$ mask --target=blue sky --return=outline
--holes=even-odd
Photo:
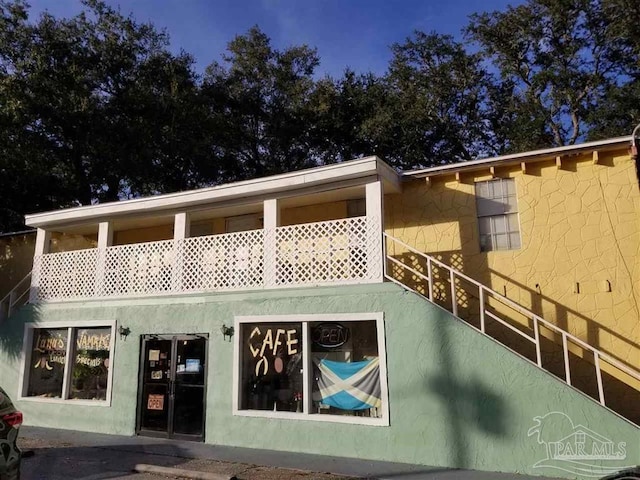
[[[502,10],[509,4],[521,3],[517,0],[414,0],[408,1],[388,0],[122,0],[108,0],[109,5],[119,7],[124,14],[132,13],[139,21],[150,21],[160,28],[165,28],[170,35],[172,48],[176,50],[184,49],[196,57],[198,70],[202,70],[214,60],[219,60],[228,43],[234,36],[245,33],[250,27],[257,24],[270,37],[277,49],[292,45],[306,44],[317,48],[321,61],[317,74],[339,76],[347,66],[359,72],[371,71],[381,73],[385,72],[390,56],[389,46],[393,43],[401,42],[416,29],[451,34],[458,37],[470,14],[481,11]],[[46,10],[57,16],[72,16],[82,9],[80,0],[30,0],[33,15]]]

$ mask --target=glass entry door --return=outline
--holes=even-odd
[[[206,386],[206,369],[207,335],[145,335],[142,340],[138,397],[137,434],[204,441],[204,421]]]

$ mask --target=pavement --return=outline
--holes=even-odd
[[[251,449],[136,436],[132,437],[24,426],[20,430],[20,446],[25,450],[33,451],[33,455],[23,459],[22,480],[56,480],[71,479],[94,480],[108,479],[145,480],[173,478],[178,477],[158,474],[132,472],[136,464],[147,464],[236,477],[240,480],[340,480],[348,479],[417,480],[552,480],[545,477],[451,469],[396,463],[267,450]]]

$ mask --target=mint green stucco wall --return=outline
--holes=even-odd
[[[140,335],[151,333],[210,333],[206,439],[207,443],[296,451],[439,466],[572,477],[576,476],[559,470],[534,468],[534,464],[546,457],[546,447],[527,435],[536,417],[559,411],[568,415],[576,426],[580,424],[616,442],[626,442],[626,460],[599,462],[618,467],[640,463],[640,430],[454,318],[447,312],[392,284],[323,288],[234,294],[43,305],[24,308],[0,328],[0,383],[10,395],[17,396],[24,322],[95,320],[115,320],[132,331],[125,341],[116,336],[112,406],[104,407],[52,404],[28,401],[17,402],[25,415],[25,424],[129,435],[134,434],[140,339]],[[390,427],[370,426],[292,420],[237,417],[232,415],[232,388],[233,342],[224,341],[220,332],[221,324],[233,325],[234,315],[253,315],[376,312],[384,311],[390,403]],[[547,422],[541,440],[558,439],[573,432],[566,421]]]

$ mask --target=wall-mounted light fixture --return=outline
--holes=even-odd
[[[130,333],[130,329],[121,325],[120,325],[118,329],[118,332],[122,340],[125,340],[126,338]]]
[[[223,335],[223,340],[226,340],[226,337],[229,337],[229,341],[231,341],[231,338],[234,334],[234,327],[232,326],[228,327],[224,324],[223,324],[220,330]]]

